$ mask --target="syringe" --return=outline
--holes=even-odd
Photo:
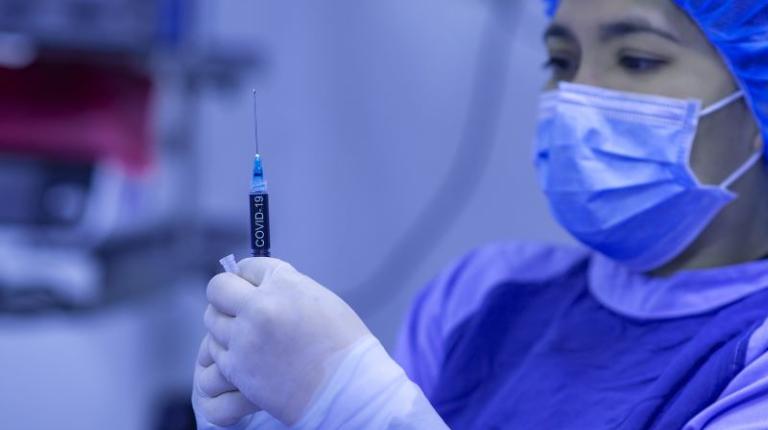
[[[254,132],[256,152],[253,163],[253,168],[249,198],[250,210],[251,255],[255,257],[270,257],[270,251],[269,197],[267,190],[267,183],[265,179],[259,147],[258,131],[256,109],[256,94],[254,89],[253,95],[254,103]]]

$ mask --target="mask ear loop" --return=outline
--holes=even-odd
[[[756,164],[758,160],[762,159],[762,151],[757,151],[739,168],[727,178],[722,182],[720,186],[725,189],[729,189],[732,184],[741,177]]]
[[[700,113],[700,117],[706,116],[711,114],[725,107],[735,101],[743,97],[744,97],[744,92],[740,90],[736,92],[713,104],[704,109]]]
[[[758,162],[762,157],[762,151],[757,151],[741,166],[721,183],[720,188],[729,189],[732,184],[740,178]],[[741,90],[739,90],[719,101],[707,107],[700,112],[700,117],[703,117],[713,113],[723,108],[737,100],[744,97],[745,93]]]

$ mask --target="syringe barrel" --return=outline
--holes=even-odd
[[[250,228],[251,232],[250,237],[251,252],[254,257],[270,257],[270,234],[269,211],[269,197],[267,193],[252,193],[249,195],[250,211]]]

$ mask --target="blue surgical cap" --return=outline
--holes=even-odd
[[[766,149],[768,153],[768,1],[764,0],[671,0],[691,17],[722,56],[742,90],[763,134]],[[545,0],[548,15],[553,16],[556,11],[559,0]]]

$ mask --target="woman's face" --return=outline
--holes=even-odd
[[[552,74],[547,88],[554,88],[559,81],[564,81],[630,92],[651,94],[684,99],[701,99],[705,107],[737,91],[738,87],[719,54],[689,17],[670,0],[561,0],[557,13],[545,34],[545,38],[550,58],[547,64]],[[719,184],[757,150],[762,147],[762,140],[754,119],[745,102],[741,100],[701,120],[692,153],[691,166],[700,181],[707,184]]]

